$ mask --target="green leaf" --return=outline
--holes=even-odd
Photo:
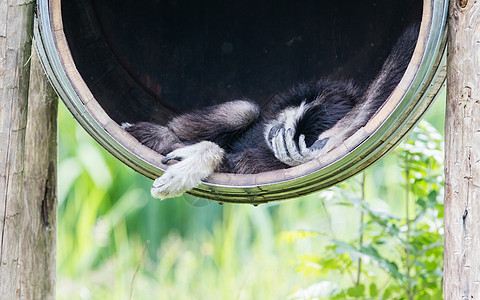
[[[365,295],[365,286],[362,284],[359,285],[355,287],[352,287],[347,290],[347,294],[352,297],[361,297]]]
[[[378,291],[377,287],[375,283],[371,283],[369,287],[369,293],[370,297],[377,297],[378,293]]]

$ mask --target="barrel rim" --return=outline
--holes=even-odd
[[[215,173],[202,184],[188,193],[192,195],[221,202],[250,203],[255,204],[298,197],[333,185],[358,173],[378,160],[391,150],[401,141],[421,118],[433,101],[435,96],[445,80],[446,23],[448,4],[447,0],[424,0],[422,20],[419,37],[412,59],[402,79],[390,97],[369,122],[340,146],[323,157],[296,167],[256,174],[237,174]],[[61,7],[61,0],[39,0],[35,31],[35,44],[42,64],[56,92],[76,119],[96,141],[118,159],[146,177],[155,178],[163,174],[166,166],[161,163],[163,156],[142,145],[108,116],[90,91],[76,67],[63,30]]]

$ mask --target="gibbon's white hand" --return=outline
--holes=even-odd
[[[276,158],[282,162],[290,166],[296,166],[305,163],[318,157],[323,153],[323,149],[329,138],[318,140],[311,146],[307,148],[305,141],[305,136],[301,134],[297,143],[294,139],[294,130],[290,128],[286,130],[283,128],[275,128],[271,135],[270,145]]]
[[[212,174],[221,162],[224,154],[224,150],[214,143],[207,141],[203,141],[198,143],[177,149],[168,154],[162,159],[162,163],[166,164],[173,160],[180,161],[168,167],[164,174],[155,180],[151,189],[151,195],[156,198],[163,199],[170,198],[181,195],[185,192],[194,188],[199,185],[202,181]]]

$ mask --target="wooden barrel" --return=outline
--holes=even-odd
[[[174,114],[234,99],[249,98],[264,106],[275,92],[287,89],[296,83],[318,79],[326,75],[366,82],[372,79],[389,53],[393,44],[405,28],[413,22],[421,22],[420,34],[414,54],[403,78],[387,101],[363,128],[326,156],[297,167],[251,175],[216,173],[200,186],[191,191],[192,195],[221,202],[258,203],[293,198],[330,186],[356,174],[376,161],[395,146],[419,120],[429,106],[445,79],[445,28],[448,0],[394,0],[388,1],[366,0],[327,1],[307,0],[244,0],[240,1],[188,0],[182,1],[86,0],[39,0],[37,12],[36,45],[46,72],[58,94],[78,121],[102,146],[127,165],[149,178],[159,177],[167,166],[161,164],[162,156],[143,146],[119,126],[122,122],[150,121],[165,124]]]

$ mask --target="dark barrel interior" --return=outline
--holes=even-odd
[[[183,0],[62,0],[62,15],[65,35],[77,68],[98,102],[110,117],[117,122],[154,121],[163,124],[174,114],[229,100],[249,98],[264,106],[275,92],[287,89],[296,83],[314,80],[330,74],[340,78],[352,78],[360,82],[368,82],[376,74],[399,35],[409,24],[420,21],[422,16],[422,0],[356,0],[336,1],[304,0]]]

